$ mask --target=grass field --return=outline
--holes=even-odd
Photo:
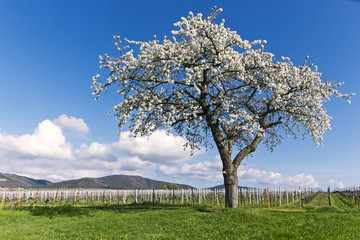
[[[325,194],[319,194],[314,200],[300,209],[297,202],[268,210],[265,206],[249,206],[232,209],[216,208],[208,206],[180,206],[166,205],[156,206],[144,204],[119,206],[115,205],[101,206],[85,206],[73,207],[64,205],[53,208],[37,207],[33,209],[20,208],[16,210],[9,208],[0,211],[0,239],[129,239],[277,239],[360,239],[360,208],[349,204],[337,194],[333,194],[333,207],[328,207],[328,200]]]

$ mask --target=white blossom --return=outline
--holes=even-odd
[[[223,10],[214,8],[208,16],[203,18],[202,14],[194,14],[190,12],[187,18],[183,17],[173,25],[178,29],[173,30],[170,38],[165,36],[162,43],[156,38],[147,42],[124,40],[128,44],[137,46],[139,50],[136,56],[130,46],[123,46],[119,36],[114,37],[120,55],[116,57],[105,55],[99,57],[100,67],[109,70],[110,76],[105,82],[101,81],[99,75],[94,76],[92,86],[97,97],[111,86],[116,87],[121,98],[113,110],[117,118],[119,128],[123,127],[126,122],[130,122],[130,131],[135,135],[149,135],[157,129],[165,129],[173,131],[186,138],[189,146],[193,148],[210,145],[209,137],[212,136],[219,150],[224,145],[231,156],[233,145],[238,147],[240,153],[248,146],[255,146],[261,141],[271,149],[281,142],[284,136],[295,137],[300,133],[303,137],[310,136],[316,145],[321,145],[323,133],[330,129],[330,118],[323,104],[333,95],[350,101],[351,94],[340,94],[337,89],[342,83],[336,84],[322,80],[317,66],[307,64],[307,56],[302,66],[295,66],[287,56],[276,62],[273,54],[263,50],[267,40],[257,40],[253,41],[243,40],[237,32],[225,27],[225,22],[216,23],[216,17]]]

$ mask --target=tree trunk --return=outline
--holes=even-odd
[[[238,204],[238,196],[237,192],[238,184],[237,169],[233,169],[235,170],[228,171],[224,170],[223,172],[225,189],[225,207],[228,208],[236,208]]]

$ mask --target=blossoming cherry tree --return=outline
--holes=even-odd
[[[321,145],[323,133],[330,128],[330,119],[323,104],[333,95],[349,100],[352,94],[342,95],[336,90],[343,83],[337,84],[321,80],[321,74],[315,65],[307,63],[307,57],[302,66],[295,66],[286,56],[276,61],[273,54],[264,50],[265,41],[258,40],[250,42],[241,38],[239,34],[225,27],[225,21],[216,22],[216,18],[222,10],[214,7],[206,18],[199,14],[195,15],[190,12],[188,16],[173,25],[178,29],[173,31],[170,38],[165,36],[161,43],[155,36],[153,40],[145,42],[125,40],[129,45],[138,46],[136,53],[128,46],[123,46],[119,36],[114,37],[116,45],[120,53],[118,57],[100,56],[100,68],[109,69],[109,77],[103,82],[98,73],[93,79],[94,93],[97,97],[110,87],[115,87],[120,96],[119,103],[112,111],[116,116],[119,128],[123,127],[126,122],[130,123],[129,128],[133,135],[147,136],[159,129],[167,129],[187,139],[186,146],[194,150],[202,146],[209,147],[214,143],[220,155],[223,167],[222,171],[226,191],[225,206],[233,208],[238,205],[237,192],[238,180],[237,171],[243,159],[255,150],[262,141],[271,151],[285,136],[294,137],[300,133],[303,137],[309,136],[317,145]]]

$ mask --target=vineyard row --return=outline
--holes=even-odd
[[[179,189],[161,190],[157,189],[151,190],[122,190],[100,189],[80,189],[56,189],[52,190],[44,189],[36,190],[21,189],[3,190],[0,195],[1,203],[0,208],[5,208],[7,204],[16,208],[18,206],[33,206],[41,204],[47,206],[56,206],[56,204],[63,203],[76,205],[83,204],[131,204],[142,203],[165,204],[191,204],[224,205],[225,199],[225,189],[218,190],[200,189]],[[317,192],[312,189],[284,189],[280,188],[276,189],[252,189],[238,188],[238,196],[239,206],[254,205],[262,205],[266,204],[270,207],[277,206],[300,200],[300,205],[311,201]]]

